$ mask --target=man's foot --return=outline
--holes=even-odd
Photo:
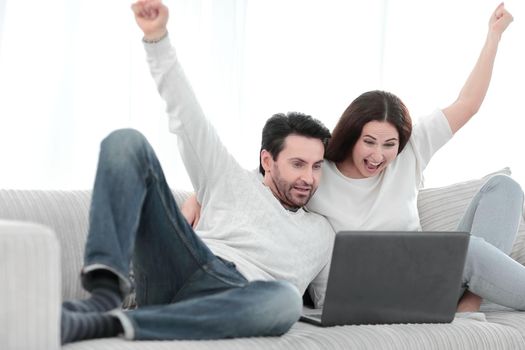
[[[87,339],[114,337],[124,332],[119,319],[115,316],[109,314],[96,312],[86,313],[73,312],[63,309],[62,308],[61,319],[61,344]]]
[[[90,298],[83,300],[72,300],[63,302],[62,306],[66,311],[83,312],[85,313],[90,312],[103,312],[112,310],[121,306],[122,302],[122,298],[119,293],[113,290],[104,288],[100,288],[92,290]]]
[[[90,272],[86,275],[82,276],[87,282],[91,294],[90,298],[83,300],[77,300],[65,301],[62,305],[65,310],[77,312],[102,312],[109,311],[121,306],[122,302],[122,297],[118,277],[111,271],[101,269]]]

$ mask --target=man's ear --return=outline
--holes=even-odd
[[[261,149],[261,156],[260,154],[261,160],[261,164],[265,172],[269,172],[271,168],[271,166],[273,162],[273,158],[271,154],[267,150],[263,149],[262,151]]]

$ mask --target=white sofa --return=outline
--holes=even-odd
[[[62,299],[81,298],[87,296],[80,287],[79,278],[87,229],[87,221],[90,198],[90,191],[54,191],[0,190],[0,349],[5,350],[59,349],[59,310]],[[492,304],[484,304],[487,322],[471,319],[457,318],[450,324],[423,324],[373,325],[320,328],[299,322],[284,336],[273,338],[253,338],[212,341],[160,341],[132,342],[118,338],[91,340],[65,345],[63,349],[73,350],[88,349],[113,350],[124,349],[157,350],[180,349],[346,349],[499,349],[525,349],[525,313],[511,310]],[[423,230],[453,230],[472,196],[486,179],[479,179],[440,188],[421,190],[419,198],[419,207]],[[525,263],[525,227],[522,223],[511,255],[521,263]],[[189,193],[182,191],[175,191],[176,200],[180,202]],[[508,169],[502,169],[502,173],[510,173]]]

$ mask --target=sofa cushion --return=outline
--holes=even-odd
[[[426,231],[451,231],[455,230],[473,196],[474,196],[485,182],[491,177],[498,174],[511,175],[510,168],[504,168],[500,170],[489,174],[481,178],[458,183],[443,187],[433,188],[425,188],[420,190],[418,198],[418,206],[422,228]],[[525,223],[522,215],[521,221],[513,248],[510,256],[522,264],[525,264]]]
[[[65,347],[69,350],[177,350],[184,349],[191,350],[282,349],[307,350],[316,349],[341,350],[345,349],[380,350],[403,350],[440,349],[465,350],[469,349],[484,350],[514,350],[525,349],[525,344],[519,332],[515,329],[501,324],[464,319],[457,319],[449,324],[406,324],[384,325],[341,326],[322,328],[300,322],[296,323],[289,332],[280,337],[260,337],[218,340],[210,341],[148,341],[132,342],[117,338],[96,340],[69,344]]]

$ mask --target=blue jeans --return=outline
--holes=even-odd
[[[525,310],[525,267],[508,256],[512,248],[522,215],[524,195],[519,185],[509,177],[504,175],[498,175],[489,179],[475,196],[471,202],[458,227],[458,231],[466,231],[471,233],[463,277],[463,290],[467,288],[474,293],[495,303],[516,309]]]
[[[129,268],[131,259],[135,276],[137,309],[125,312],[122,321],[127,337],[134,339],[210,339],[257,336],[274,336],[283,334],[299,319],[302,301],[297,289],[288,282],[280,281],[247,281],[237,270],[234,264],[215,256],[196,234],[180,212],[164,177],[160,164],[147,140],[138,132],[130,129],[114,131],[102,141],[90,212],[90,225],[86,247],[82,283],[86,289],[90,290],[89,270],[107,269],[118,275],[125,290],[129,289]],[[125,327],[130,326],[132,335]]]

